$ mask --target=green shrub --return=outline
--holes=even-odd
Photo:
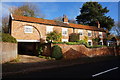
[[[57,41],[61,41],[62,35],[63,34],[56,32],[58,31],[54,31],[49,33],[48,32],[46,39],[46,41],[50,42]]]
[[[87,42],[84,40],[81,40],[77,41],[77,43],[87,45]]]
[[[0,37],[2,37],[2,40],[0,41],[6,42],[17,43],[16,39],[9,34],[1,33],[0,32]]]
[[[66,42],[67,45],[79,45],[79,43],[75,42]]]
[[[51,42],[54,44],[64,44],[66,42]]]
[[[62,58],[63,57],[62,53],[62,49],[57,45],[54,45],[52,48],[52,57],[56,59],[57,60]]]
[[[77,33],[74,33],[70,34],[69,38],[69,42],[77,42],[79,39],[79,34]]]

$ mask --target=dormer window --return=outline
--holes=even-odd
[[[33,27],[31,26],[24,26],[24,32],[27,33],[33,33]]]

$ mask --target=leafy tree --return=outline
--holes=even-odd
[[[100,27],[103,28],[105,28],[109,30],[114,26],[114,21],[110,16],[106,16],[104,15],[110,11],[106,8],[108,7],[103,8],[102,5],[101,5],[97,2],[87,2],[83,4],[82,8],[80,8],[80,10],[81,14],[76,17],[77,20],[76,20],[78,24],[82,24],[86,25],[95,26],[97,27],[99,21],[100,24]]]
[[[9,9],[11,13],[18,15],[26,16],[31,17],[37,17],[44,18],[44,15],[42,15],[39,9],[36,5],[30,3],[26,3],[21,6],[17,7],[12,7]]]
[[[48,42],[52,42],[55,41],[60,42],[61,41],[61,37],[62,37],[61,33],[56,32],[58,31],[54,31],[49,33],[48,32],[46,39]]]
[[[94,45],[98,45],[98,43],[99,43],[101,39],[99,37],[97,38],[93,38],[92,40]]]
[[[87,42],[88,42],[88,36],[84,36],[84,39],[83,40]]]

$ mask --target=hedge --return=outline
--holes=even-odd
[[[17,43],[16,39],[9,34],[4,33],[0,33],[0,37],[3,39],[0,39],[0,41],[6,42]]]

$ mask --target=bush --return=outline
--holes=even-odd
[[[57,60],[61,59],[63,57],[62,53],[62,49],[57,45],[54,45],[52,48],[52,57],[56,59]]]
[[[76,42],[80,43],[78,44],[82,44],[87,45],[87,42],[84,40],[80,40]]]
[[[51,42],[54,44],[64,44],[66,42]]]
[[[77,42],[79,39],[79,34],[77,33],[72,33],[71,35],[70,33],[69,40],[71,42]]]
[[[59,41],[61,41],[62,36],[61,33],[56,32],[58,31],[55,31],[48,33],[46,39],[48,42]]]
[[[67,45],[79,45],[79,43],[75,42],[66,42]]]
[[[17,43],[16,39],[9,34],[1,33],[0,32],[0,37],[2,37],[2,40],[0,41],[6,42]]]

